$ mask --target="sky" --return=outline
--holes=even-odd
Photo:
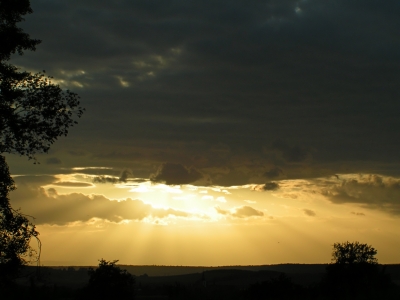
[[[298,0],[231,1],[209,0],[124,0],[104,1],[82,0],[33,0],[31,4],[34,12],[20,25],[33,38],[42,40],[36,51],[13,56],[10,62],[25,70],[36,72],[44,70],[63,88],[77,92],[86,111],[66,137],[60,138],[47,154],[37,156],[40,165],[16,155],[8,155],[7,159],[18,188],[11,196],[11,205],[34,218],[42,243],[41,261],[45,265],[96,265],[99,259],[116,260],[124,264],[219,266],[224,265],[254,265],[284,263],[326,263],[331,261],[332,245],[337,242],[354,241],[370,244],[378,250],[377,259],[382,263],[399,263],[400,228],[400,91],[400,2],[393,0]]]

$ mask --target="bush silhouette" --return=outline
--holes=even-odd
[[[134,299],[134,290],[135,280],[133,276],[125,270],[122,270],[114,264],[119,261],[107,261],[101,258],[97,269],[90,268],[88,272],[90,278],[88,284],[81,295],[81,299]]]

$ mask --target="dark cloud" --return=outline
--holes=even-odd
[[[231,210],[224,210],[222,209],[218,206],[214,207],[218,213],[223,215],[227,215],[238,218],[258,217],[260,217],[264,216],[264,213],[253,208],[249,206],[243,206],[235,208]]]
[[[271,169],[263,174],[263,176],[269,179],[273,179],[281,176],[285,174],[284,173],[283,170],[277,167],[275,167]]]
[[[286,143],[286,142],[278,140],[272,144],[271,148],[276,151],[281,155],[285,162],[290,163],[300,163],[310,159],[311,155],[309,151],[308,152],[305,148],[298,146],[291,146]]]
[[[60,182],[52,183],[52,185],[67,187],[92,187],[93,185],[94,184],[83,182],[74,182],[66,181],[62,181]]]
[[[26,187],[47,185],[55,183],[60,180],[58,178],[54,176],[42,175],[38,176],[32,175],[25,175],[21,176],[17,176],[13,178],[17,186],[17,187],[21,187],[25,188]]]
[[[123,170],[119,178],[119,179],[121,182],[125,182],[129,179],[128,178],[132,176],[132,174],[131,170],[125,170],[127,169]]]
[[[98,177],[102,176],[117,177],[118,179],[118,170],[117,172],[114,168],[104,167],[76,167],[66,171],[65,172],[73,173],[77,173],[89,175],[94,175]]]
[[[274,191],[279,189],[280,187],[278,183],[274,182],[269,182],[262,185],[256,185],[252,187],[252,190],[260,192],[267,191]]]
[[[55,164],[61,164],[61,160],[60,159],[55,157],[50,157],[52,158],[48,158],[46,161],[46,164],[54,165]]]
[[[356,212],[351,212],[351,214],[358,216],[365,216],[365,214],[364,213]]]
[[[348,203],[356,203],[371,209],[380,209],[395,214],[400,214],[400,180],[395,178],[382,176],[374,174],[368,175],[359,175],[358,177],[350,179],[344,179],[338,184],[331,184],[324,188],[322,192],[331,202],[339,204]]]
[[[316,214],[313,210],[307,209],[303,209],[304,213],[308,216],[312,217],[316,216]]]
[[[224,1],[120,1],[116,3],[87,0],[55,1],[38,0],[31,3],[35,12],[22,25],[35,38],[43,39],[36,52],[12,59],[17,65],[30,70],[47,70],[61,85],[79,93],[87,110],[77,130],[72,131],[65,151],[76,158],[122,168],[128,165],[140,176],[151,173],[153,166],[168,161],[179,161],[182,165],[193,166],[200,172],[205,168],[228,168],[230,173],[218,175],[218,184],[246,183],[258,173],[272,180],[283,174],[270,166],[283,169],[287,178],[337,174],[345,161],[347,166],[357,162],[352,171],[365,173],[376,163],[380,164],[383,173],[387,175],[394,164],[399,164],[400,141],[392,138],[400,132],[398,89],[400,82],[400,40],[396,38],[400,25],[398,1],[316,1],[273,0],[259,1],[231,1],[228,8]],[[270,144],[267,156],[261,149]],[[257,163],[247,163],[250,157]],[[60,156],[64,164],[68,161]]]
[[[94,184],[95,183],[100,183],[102,184],[109,183],[115,184],[121,181],[118,179],[120,178],[114,177],[103,175],[95,177],[93,179]]]
[[[127,182],[129,177],[133,175],[132,174],[131,170],[128,170],[126,169],[122,171],[119,177],[116,177],[104,175],[97,176],[93,178],[93,182],[96,183],[102,183],[100,184],[110,183],[114,184],[119,183],[123,183]]]
[[[279,184],[275,182],[267,182],[269,183],[265,183],[262,188],[264,191],[268,191],[277,190],[279,189]]]
[[[150,176],[150,180],[153,182],[164,182],[165,184],[172,185],[188,184],[196,181],[203,178],[203,176],[200,172],[193,168],[188,168],[180,164],[172,163],[163,163],[159,168],[156,173]]]

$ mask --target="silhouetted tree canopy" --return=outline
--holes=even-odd
[[[60,135],[67,135],[69,127],[76,123],[73,119],[73,115],[81,116],[84,110],[79,107],[79,98],[76,94],[69,91],[63,92],[61,88],[57,85],[52,84],[49,78],[40,73],[32,74],[25,72],[18,72],[16,67],[6,64],[0,64],[0,112],[1,116],[0,123],[0,153],[17,153],[32,159],[37,152],[47,152]]]
[[[17,27],[17,23],[24,20],[23,16],[32,12],[29,0],[0,0],[0,116],[0,153],[17,153],[32,159],[37,152],[47,152],[58,137],[68,135],[68,129],[76,123],[74,117],[80,117],[84,110],[80,105],[78,95],[68,90],[64,92],[59,86],[51,82],[51,77],[47,77],[44,73],[31,73],[20,70],[8,62],[14,53],[22,55],[24,50],[35,50],[36,45],[41,41],[32,39],[21,28]]]
[[[76,123],[75,118],[81,116],[84,109],[80,107],[78,95],[68,90],[64,92],[59,86],[51,82],[51,78],[40,72],[34,74],[20,70],[9,62],[13,54],[21,55],[27,50],[34,51],[41,40],[31,38],[16,24],[24,20],[24,15],[32,13],[29,0],[0,0],[0,277],[1,281],[15,277],[21,267],[27,262],[26,258],[33,255],[29,242],[32,237],[37,237],[38,233],[27,217],[11,207],[10,203],[9,194],[15,187],[6,162],[3,153],[14,153],[26,156],[30,159],[35,159],[35,153],[46,153],[58,137],[68,134],[68,129]]]
[[[371,246],[367,244],[363,244],[358,242],[347,242],[341,243],[335,243],[333,246],[332,261],[336,264],[355,264],[360,263],[377,264],[377,259],[375,256],[378,251]]]
[[[97,269],[90,268],[88,272],[90,277],[89,282],[85,290],[82,298],[87,299],[134,299],[134,288],[135,280],[133,276],[125,270],[123,270],[116,266],[117,260],[113,261],[108,261],[101,259]]]
[[[0,61],[9,60],[11,55],[17,52],[18,54],[22,55],[24,50],[36,50],[35,46],[41,42],[40,40],[30,38],[28,34],[21,29],[16,24],[24,20],[23,16],[32,13],[29,0],[0,0],[0,41],[1,41],[0,48]]]
[[[333,245],[332,262],[327,268],[327,272],[323,282],[323,286],[326,292],[334,299],[340,298],[343,299],[351,299],[354,297],[362,297],[362,299],[377,299],[377,295],[381,295],[387,289],[390,284],[390,278],[385,274],[379,270],[378,260],[375,256],[378,251],[370,245],[357,242],[345,242],[343,243],[336,243]]]
[[[4,156],[0,156],[0,285],[7,284],[17,276],[20,270],[28,261],[28,260],[34,258],[36,253],[30,246],[30,241],[32,237],[36,237],[39,235],[34,226],[28,219],[28,218],[12,208],[9,202],[9,192],[15,189],[14,182],[9,173],[8,166],[5,161]]]

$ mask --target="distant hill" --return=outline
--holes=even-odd
[[[272,271],[288,273],[316,273],[314,274],[324,273],[326,268],[327,264],[280,264],[276,265],[265,265],[255,266],[251,265],[247,266],[220,266],[216,267],[196,266],[150,266],[146,265],[142,266],[124,265],[119,265],[120,268],[125,269],[132,274],[138,276],[145,274],[149,276],[164,276],[181,275],[195,273],[200,273],[205,271],[216,270],[230,270],[234,269],[236,270],[259,271]]]
[[[178,282],[185,284],[192,284],[200,280],[203,272],[204,272],[207,282],[212,282],[220,284],[235,284],[246,285],[251,283],[264,281],[272,277],[277,277],[280,273],[284,273],[290,277],[296,283],[306,285],[319,282],[324,274],[327,264],[279,264],[275,265],[247,266],[225,266],[215,267],[193,266],[145,266],[117,265],[121,268],[126,270],[137,277],[137,281],[152,284],[170,284]],[[41,276],[45,282],[52,284],[56,284],[60,286],[81,287],[87,283],[88,279],[87,271],[89,267],[41,267],[40,272]],[[392,280],[396,283],[400,285],[400,263],[393,265],[382,265],[382,270],[391,275]],[[35,267],[28,267],[26,273],[31,273],[35,271]],[[19,282],[28,284],[28,278],[19,280]]]

